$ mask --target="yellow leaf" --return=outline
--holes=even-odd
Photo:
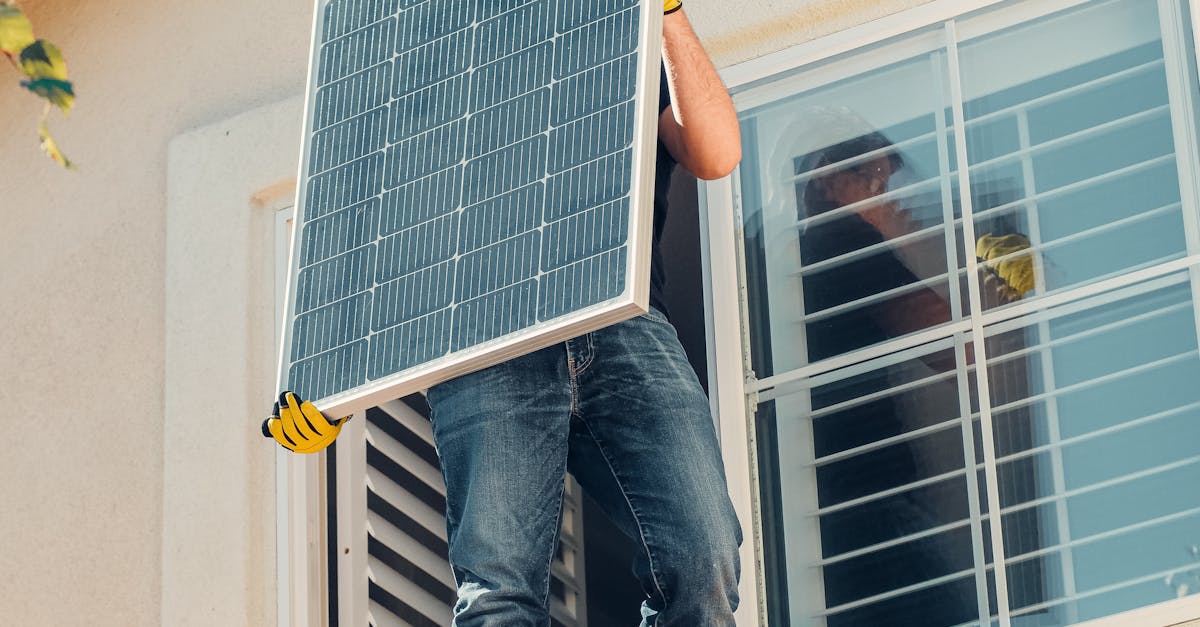
[[[67,71],[66,64],[60,49],[55,45],[45,40],[40,39],[21,50],[19,59],[21,70],[32,80],[44,79],[67,80]]]
[[[50,134],[44,119],[43,119],[39,126],[39,130],[40,146],[44,153],[61,166],[67,169],[75,169],[74,164],[62,154],[55,141]]]
[[[34,80],[21,82],[22,86],[45,99],[67,113],[72,108],[74,100],[73,88],[71,82],[50,78],[43,78]]]
[[[0,50],[13,56],[35,41],[32,30],[32,26],[26,17],[20,10],[0,1]]]

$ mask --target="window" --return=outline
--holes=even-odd
[[[1179,0],[1027,0],[990,6],[735,88],[743,128],[744,160],[733,182],[742,224],[750,364],[755,372],[757,465],[769,621],[776,625],[1066,626],[1200,593],[1200,352],[1200,237],[1196,182],[1197,86],[1190,2]]]

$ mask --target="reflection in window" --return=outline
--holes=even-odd
[[[1200,484],[1200,360],[1196,348],[1197,312],[1186,274],[1173,275],[1167,262],[1200,256],[1192,185],[1194,165],[1179,157],[1194,151],[1194,72],[1187,3],[1098,0],[1057,11],[1046,2],[1014,2],[960,20],[956,42],[940,26],[827,61],[811,76],[801,73],[780,81],[774,102],[743,111],[744,160],[739,181],[745,238],[752,365],[759,379],[779,375],[787,382],[765,393],[756,414],[771,621],[797,625],[913,625],[928,627],[991,624],[1005,602],[1013,625],[1049,627],[1095,618],[1200,592],[1200,557],[1187,552],[1200,542],[1200,492],[1182,487]],[[980,405],[975,339],[963,320],[1007,307],[1011,320],[985,317],[987,404]],[[1002,530],[1005,595],[997,594],[992,515]],[[932,341],[909,348],[896,341],[919,333]],[[994,459],[995,485],[986,483],[987,459]],[[958,55],[958,75],[950,75],[950,54]],[[968,278],[968,254],[979,274]],[[1057,293],[1053,308],[1036,306]]]

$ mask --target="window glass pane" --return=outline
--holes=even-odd
[[[752,327],[756,373],[767,376],[947,323],[962,316],[957,286],[948,267],[960,267],[955,225],[958,214],[952,163],[946,56],[941,29],[881,46],[855,68],[857,58],[836,62],[821,75],[831,81],[742,114],[745,160],[740,176],[752,314],[760,322]]]
[[[1082,2],[1011,1],[956,20],[958,75],[949,74],[950,33],[940,25],[792,72],[776,85],[757,86],[742,100],[743,160],[735,184],[743,217],[751,364],[758,379],[779,375],[762,394],[755,415],[770,621],[805,626],[909,624],[927,627],[995,624],[999,612],[991,524],[1000,527],[1008,608],[1014,626],[1057,627],[1200,593],[1200,365],[1194,285],[1200,270],[1172,276],[1164,263],[1198,256],[1195,125],[1200,105],[1187,1],[1101,0]],[[980,258],[978,304],[1024,315],[986,326],[988,404],[979,404],[975,346],[959,321],[970,320],[966,254]],[[1155,268],[1159,277],[1099,294],[1096,282]],[[970,202],[975,241],[963,237],[963,204]],[[914,348],[896,340],[917,333],[930,341]],[[971,184],[960,195],[960,154]],[[954,82],[961,84],[962,102],[950,101]]]
[[[1016,625],[1064,625],[1168,600],[1183,592],[1199,592],[1200,557],[1191,550],[1200,540],[1200,405],[1200,365],[1196,337],[1197,316],[1186,274],[1098,297],[1086,303],[989,330],[989,372],[1010,595]]]
[[[1159,15],[1158,3],[1135,0],[1114,0],[1090,3],[967,40],[959,47],[978,255],[992,267],[986,289],[1000,294],[984,300],[985,308],[1104,279],[1184,256],[1187,252],[1176,143],[1186,144],[1187,118],[1191,117],[1192,84],[1175,87],[1177,106],[1172,108],[1168,77],[1187,64],[1181,56],[1167,56],[1168,42],[1179,46],[1183,41],[1178,19]],[[997,20],[991,14],[976,20]]]
[[[764,465],[766,554],[777,593],[788,597],[787,620],[794,625],[835,626],[906,624],[940,627],[977,623],[983,608],[996,608],[994,584],[989,583],[991,554],[980,495],[986,492],[982,480],[979,436],[968,426],[975,402],[972,369],[965,366],[973,351],[948,340],[909,354],[893,355],[817,377],[759,407],[760,459]]]

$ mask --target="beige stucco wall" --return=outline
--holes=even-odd
[[[56,115],[50,123],[65,152],[80,165],[77,172],[62,172],[38,153],[35,141],[39,102],[18,88],[16,73],[0,65],[0,370],[0,421],[5,444],[0,470],[0,623],[34,627],[70,624],[126,627],[172,623],[173,612],[228,604],[208,585],[237,568],[236,581],[269,578],[222,612],[220,624],[262,625],[273,621],[274,548],[267,537],[241,535],[228,545],[212,541],[229,522],[260,526],[275,515],[273,504],[248,500],[263,484],[260,476],[229,487],[237,507],[211,507],[213,477],[236,483],[239,477],[214,471],[201,490],[190,490],[187,473],[167,471],[176,455],[202,461],[205,442],[191,442],[204,428],[163,429],[169,418],[228,423],[236,406],[253,415],[252,385],[214,376],[211,389],[198,384],[191,414],[167,398],[167,294],[187,294],[185,286],[167,286],[168,145],[189,146],[191,129],[214,125],[260,106],[292,99],[303,90],[312,3],[308,0],[264,0],[59,2],[24,0],[39,34],[63,46],[80,98],[69,120]],[[923,0],[766,0],[754,3],[689,1],[687,10],[721,67],[918,4]],[[200,285],[205,298],[184,299],[192,306],[251,312],[248,283],[213,281]],[[203,550],[187,545],[189,534],[163,527],[185,514],[197,529],[208,529]],[[250,469],[262,464],[259,452],[236,448]],[[197,224],[202,207],[184,206],[186,224]],[[216,244],[195,252],[199,260],[220,253]],[[177,344],[190,350],[208,351],[203,342]],[[204,411],[211,397],[221,409],[218,416]],[[262,343],[243,337],[237,340],[248,346]],[[184,575],[197,579],[190,593]]]
[[[201,3],[172,0],[110,0],[103,2],[28,0],[23,3],[40,35],[61,44],[80,98],[69,120],[56,116],[50,123],[67,154],[80,165],[77,172],[62,172],[38,153],[35,139],[39,103],[16,87],[17,77],[4,63],[0,70],[0,377],[0,424],[5,434],[0,471],[0,623],[28,627],[71,625],[127,627],[160,624],[164,457],[203,443],[164,441],[165,252],[168,142],[180,132],[301,92],[312,13],[309,0],[216,0]],[[209,293],[214,309],[245,294]],[[211,419],[204,414],[205,396],[196,396],[196,420]],[[240,393],[236,390],[211,389],[213,398]],[[195,581],[197,594],[203,594],[206,581]],[[245,624],[261,624],[261,616],[247,618]],[[274,572],[273,549],[265,572]]]
[[[763,0],[756,2],[717,2],[710,0],[685,0],[685,6],[709,53],[720,68],[732,65],[896,13],[905,9],[928,3],[931,0]]]

